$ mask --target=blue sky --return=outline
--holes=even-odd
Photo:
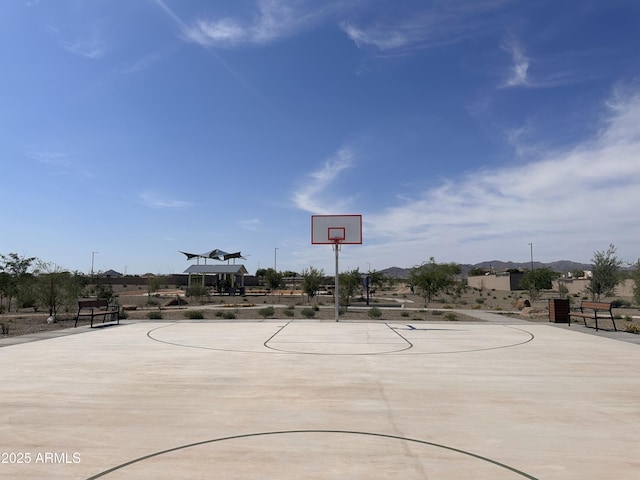
[[[635,261],[640,255],[640,55],[640,3],[636,1],[384,0],[13,0],[0,3],[0,157],[2,161],[0,252],[33,256],[71,270],[90,271],[93,256],[95,270],[113,269],[132,274],[181,272],[190,264],[179,251],[242,251],[248,271],[266,267],[299,271],[312,265],[333,274],[334,257],[330,246],[310,245],[311,214],[363,214],[363,245],[342,247],[339,269],[383,269],[391,266],[410,267],[434,257],[439,262],[475,263],[487,260],[529,261],[531,243],[536,261],[568,259],[586,262],[613,242],[622,260]]]

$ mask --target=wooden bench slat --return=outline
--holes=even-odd
[[[77,327],[77,324],[80,318],[84,318],[86,317],[90,318],[90,326],[93,328],[94,319],[102,317],[103,323],[107,322],[107,316],[111,317],[109,321],[114,321],[119,325],[120,317],[120,311],[119,306],[111,306],[107,300],[103,299],[93,299],[89,300],[78,300],[78,312],[76,316],[76,321],[74,327]]]
[[[598,323],[598,318],[605,318],[602,316],[598,317],[598,312],[607,312],[608,316],[612,323],[615,331],[617,331],[617,329],[612,311],[612,304],[609,302],[604,302],[582,301],[580,307],[580,312],[575,311],[569,313],[568,327],[571,325],[571,317],[578,317],[583,319],[585,326],[587,326],[586,319],[591,319],[595,320],[595,326],[596,332],[599,328]],[[589,313],[584,312],[584,308],[593,311]]]

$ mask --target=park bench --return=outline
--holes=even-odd
[[[120,313],[119,306],[109,304],[108,300],[102,299],[94,299],[90,300],[78,300],[78,311],[74,327],[77,327],[78,321],[83,318],[89,318],[91,328],[93,328],[94,320],[97,319],[102,318],[102,323],[109,321],[119,324],[120,318]]]
[[[571,326],[571,317],[578,317],[583,319],[585,326],[587,326],[586,320],[591,319],[595,320],[595,329],[598,330],[598,319],[605,318],[605,312],[612,323],[615,331],[617,331],[613,314],[612,313],[612,304],[608,302],[604,302],[582,301],[580,307],[580,311],[575,311],[569,312],[569,316],[568,325]],[[600,312],[601,316],[598,316],[598,312]]]

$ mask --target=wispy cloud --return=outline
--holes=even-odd
[[[259,0],[257,4],[257,14],[250,19],[222,18],[201,18],[189,25],[183,25],[182,30],[184,35],[188,40],[206,46],[230,46],[242,44],[265,44],[292,35],[324,18],[333,9],[331,1],[320,6],[315,2],[283,0]]]
[[[509,73],[503,84],[504,87],[528,86],[529,84],[528,73],[530,62],[529,58],[524,53],[521,47],[514,38],[510,38],[503,43],[502,48],[510,54],[512,59],[512,64],[510,68]]]
[[[139,193],[139,200],[142,205],[153,208],[164,209],[182,209],[190,207],[194,204],[184,201],[166,198],[154,192],[147,191]]]
[[[344,20],[340,22],[341,28],[359,48],[372,47],[384,52],[420,48],[431,48],[455,43],[471,38],[494,28],[499,19],[498,13],[512,0],[480,0],[472,2],[455,0],[446,2],[429,2],[418,8],[414,4],[404,10],[401,5],[394,4],[393,9],[388,11],[377,9],[377,15],[370,15],[368,19],[358,21]]]
[[[66,41],[62,42],[63,47],[72,54],[86,59],[97,59],[101,57],[107,52],[107,44],[101,40],[94,38],[90,38],[88,39],[77,39],[73,41]]]
[[[574,247],[577,257],[587,260],[596,248],[603,248],[612,243],[631,252],[635,247],[635,240],[640,234],[640,225],[630,220],[637,217],[637,206],[640,200],[640,92],[617,91],[608,102],[609,114],[600,133],[595,138],[561,152],[539,152],[536,160],[520,166],[470,172],[459,179],[444,182],[438,187],[399,201],[400,205],[364,216],[368,233],[378,249],[392,250],[401,255],[406,251],[426,250],[432,255],[458,261],[497,258],[519,258],[516,252],[525,251],[524,245],[533,240],[549,259],[566,252],[569,244]],[[598,228],[594,228],[594,219],[598,220]]]
[[[47,166],[53,174],[60,175],[67,175],[72,174],[87,177],[94,177],[93,173],[89,171],[83,163],[78,161],[73,155],[66,151],[58,149],[52,149],[32,147],[26,149],[25,155],[32,160],[36,161],[43,165]]]
[[[239,223],[244,229],[252,231],[259,231],[262,226],[262,222],[258,219],[256,218],[252,218],[254,219],[248,219],[239,221]]]
[[[321,168],[309,174],[306,182],[296,190],[293,196],[293,201],[296,207],[309,212],[321,214],[346,209],[351,199],[334,196],[328,191],[331,185],[338,177],[341,172],[351,167],[355,160],[355,156],[351,149],[345,147],[341,149],[334,155],[326,160]]]

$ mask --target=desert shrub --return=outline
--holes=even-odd
[[[305,317],[307,318],[311,318],[315,316],[315,314],[316,310],[313,308],[305,308],[301,310],[301,314]]]
[[[121,310],[120,315],[119,314],[120,319],[127,319],[129,316],[127,311],[125,310]]]
[[[162,319],[162,313],[159,311],[154,310],[147,313],[147,315],[146,315],[148,319]]]
[[[223,317],[223,314],[224,312],[220,310],[218,310],[215,312],[215,316],[218,317]]]
[[[229,320],[231,319],[235,319],[236,317],[235,313],[232,311],[225,311],[220,313],[222,313],[222,318]]]
[[[457,318],[456,314],[452,312],[449,312],[445,314],[444,318],[448,321],[456,321],[457,319]]]
[[[466,300],[462,299],[457,302],[461,305],[466,305],[469,303]]]
[[[482,305],[480,304],[484,304],[485,299],[483,298],[476,298],[475,300],[477,304]]]
[[[633,324],[629,324],[625,326],[625,331],[629,333],[638,334],[640,334],[640,327],[637,326]]]
[[[202,311],[198,310],[188,310],[184,312],[184,317],[190,319],[204,319],[204,315]]]
[[[294,310],[289,308],[288,308],[284,310],[284,314],[289,317],[293,317],[294,315]]]
[[[9,334],[9,325],[4,323],[0,323],[0,334],[7,335]]]
[[[405,311],[403,311],[399,314],[403,317],[409,317],[409,313]]]
[[[623,317],[625,321],[632,321],[632,317],[630,315],[626,315]]]
[[[377,307],[373,307],[369,309],[367,314],[370,318],[374,318],[376,319],[382,316],[382,311]]]
[[[618,299],[616,299],[611,302],[612,306],[613,307],[617,308],[624,307],[630,307],[632,303],[626,300]]]
[[[273,306],[269,306],[261,309],[257,313],[264,318],[266,318],[274,315],[275,314],[275,310]]]
[[[443,314],[443,312],[438,310],[434,310],[430,313],[435,316],[439,316]]]

